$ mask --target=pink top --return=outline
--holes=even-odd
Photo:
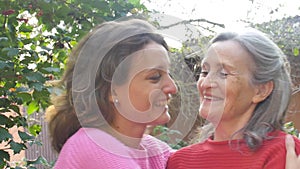
[[[97,129],[91,128],[80,128],[74,135],[70,137],[64,145],[60,153],[54,168],[57,169],[80,169],[84,168],[93,169],[158,169],[165,169],[167,160],[173,151],[167,144],[149,135],[145,135],[140,144],[143,150],[134,149],[126,146],[118,140],[112,136],[103,131]]]

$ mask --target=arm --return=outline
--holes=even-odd
[[[286,148],[287,152],[286,159],[286,169],[300,169],[300,155],[297,156],[295,150],[295,143],[291,135],[287,135],[286,138]]]

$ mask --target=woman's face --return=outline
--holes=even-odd
[[[251,70],[253,70],[253,61],[251,57],[237,42],[231,41],[225,41],[212,44],[202,62],[202,67],[201,74],[197,83],[197,85],[200,95],[200,103],[199,112],[202,117],[217,125],[221,122],[233,122],[233,124],[238,123],[246,123],[250,118],[255,107],[252,101],[256,91],[253,85],[251,85]]]
[[[177,92],[177,88],[173,80],[169,74],[169,66],[170,62],[168,57],[168,53],[164,47],[156,43],[153,42],[148,44],[141,50],[127,57],[127,58],[131,57],[129,63],[123,62],[121,64],[130,65],[128,82],[123,85],[115,87],[115,92],[118,99],[119,103],[115,105],[118,110],[122,115],[130,120],[138,123],[155,124],[164,124],[170,120],[170,116],[168,112],[168,108],[167,104],[170,98],[170,94],[174,94]]]

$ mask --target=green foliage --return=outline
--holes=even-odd
[[[130,14],[145,12],[147,11],[145,7],[141,5],[139,0],[132,0],[128,1],[118,0],[111,1],[103,0],[27,0],[1,0],[0,5],[0,91],[0,143],[5,143],[7,145],[5,149],[0,149],[0,168],[11,167],[9,163],[10,157],[7,150],[12,150],[13,154],[17,154],[26,149],[27,142],[29,144],[36,143],[35,137],[40,133],[42,129],[40,125],[35,123],[31,124],[31,116],[35,113],[43,110],[49,106],[49,99],[51,88],[48,81],[59,79],[62,75],[68,54],[82,36],[88,32],[92,27],[105,21],[112,20]],[[37,160],[26,162],[26,168],[33,168],[37,164],[49,165],[43,157],[39,157]],[[18,134],[21,139],[18,143],[9,131],[14,126],[18,127]],[[21,112],[21,107],[26,107],[26,112]]]
[[[158,125],[153,130],[152,134],[159,137],[157,138],[167,143],[171,148],[175,149],[179,149],[188,145],[188,142],[187,142],[183,140],[175,140],[175,143],[171,143],[170,136],[171,136],[175,134],[182,134],[179,131],[175,130],[171,130],[167,127],[166,126]]]
[[[298,130],[296,129],[295,128],[293,122],[287,122],[289,123],[285,123],[284,127],[287,133],[291,134],[292,135],[296,135],[294,136],[300,137],[300,134]]]
[[[290,57],[295,56],[299,56],[299,52],[300,46],[299,42],[300,40],[300,26],[299,28],[300,20],[300,16],[296,16],[294,17],[290,17],[279,20],[278,20],[267,22],[260,24],[252,25],[259,29],[268,34],[272,39],[283,51],[286,55]]]

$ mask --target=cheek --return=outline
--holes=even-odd
[[[200,93],[201,89],[201,85],[203,81],[203,78],[199,78],[197,82],[197,89]]]
[[[235,81],[228,82],[225,86],[225,90],[223,90],[225,93],[225,103],[224,108],[226,109],[230,109],[236,105],[234,104],[242,100],[243,100],[244,94],[248,91],[243,91],[243,84],[238,80],[233,80]]]
[[[143,111],[141,112],[148,110],[150,107],[149,94],[147,92],[139,90],[134,89],[130,89],[129,99],[130,99],[131,104],[134,108],[135,109],[139,111]]]
[[[238,86],[236,82],[226,82],[224,86],[222,86],[223,88],[223,90],[222,90],[224,93],[226,97],[224,98],[230,98],[234,96],[235,94],[236,96],[236,94],[239,89],[239,84]]]

